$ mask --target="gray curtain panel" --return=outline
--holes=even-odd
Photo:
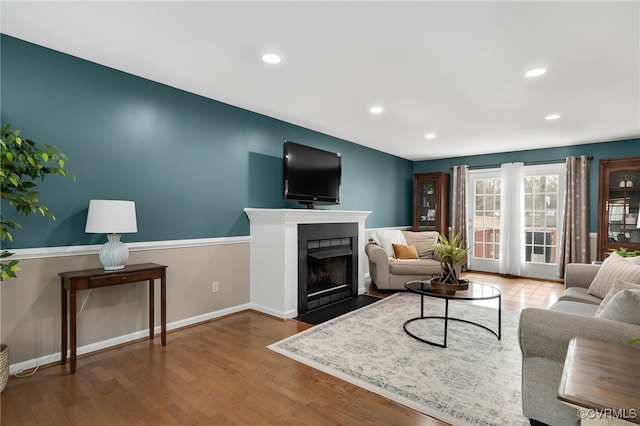
[[[469,169],[469,165],[453,166],[453,185],[452,210],[451,237],[455,236],[457,233],[461,233],[461,240],[464,241],[465,245],[469,243],[468,239],[466,202],[467,196],[467,181]],[[465,261],[462,268],[466,270],[467,262]]]
[[[564,277],[565,268],[568,263],[590,263],[589,222],[589,173],[591,156],[584,156],[566,157],[566,188],[563,225],[563,233],[559,271],[560,278]]]

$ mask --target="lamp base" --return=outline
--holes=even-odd
[[[121,236],[118,234],[108,234],[107,237],[109,241],[100,247],[99,256],[100,261],[106,271],[119,270],[124,268],[127,259],[129,255],[129,251],[126,245],[120,241]]]

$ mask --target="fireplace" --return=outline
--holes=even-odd
[[[352,239],[351,273],[356,274],[357,293],[361,294],[365,291],[364,268],[365,221],[371,211],[348,211],[333,209],[264,209],[246,208],[245,212],[250,220],[250,301],[248,306],[257,311],[280,318],[293,318],[299,315],[298,309],[299,271],[299,224],[316,224],[341,225],[350,224],[358,229],[357,238],[353,236],[353,232],[350,228],[342,237]],[[334,237],[321,235],[304,239],[321,240]]]
[[[352,297],[356,297],[358,292],[357,268],[358,262],[358,223],[322,223],[318,224],[298,224],[298,314],[302,314]]]

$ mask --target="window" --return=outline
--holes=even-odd
[[[525,262],[557,264],[558,232],[558,187],[559,175],[538,175],[536,176],[525,176],[524,181],[525,212]]]
[[[474,244],[473,257],[484,259],[499,259],[500,247],[500,192],[501,182],[500,178],[475,179],[474,189],[475,209],[473,216],[473,226]]]

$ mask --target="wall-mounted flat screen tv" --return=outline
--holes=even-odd
[[[312,209],[314,205],[325,205],[340,204],[341,166],[341,154],[324,150],[285,140],[283,150],[283,173],[284,201],[300,203]]]

